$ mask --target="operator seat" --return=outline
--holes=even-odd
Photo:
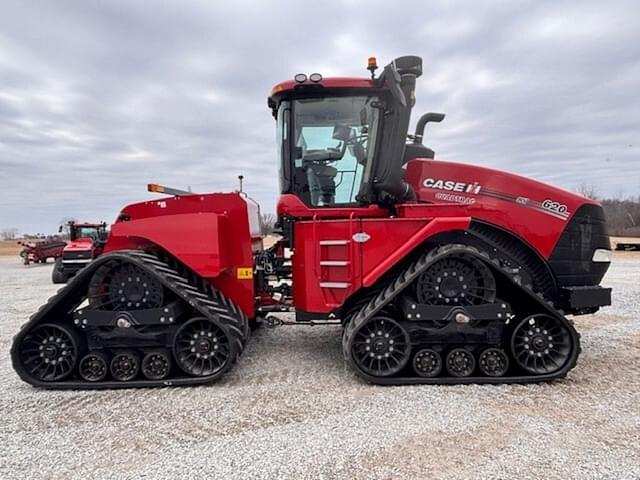
[[[335,193],[336,191],[335,178],[338,172],[336,168],[319,162],[305,161],[304,166],[308,182],[311,202],[312,206],[329,205],[335,203]]]

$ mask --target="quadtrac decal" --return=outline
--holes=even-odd
[[[422,184],[426,189],[439,190],[443,191],[435,194],[435,198],[442,201],[451,202],[466,205],[472,205],[476,203],[476,199],[465,194],[475,195],[493,198],[508,202],[517,204],[566,221],[571,215],[566,205],[552,199],[546,199],[541,202],[525,197],[512,195],[507,193],[489,189],[483,186],[478,182],[469,183],[452,180],[442,179],[426,178]]]
[[[429,178],[424,180],[423,185],[426,188],[438,190],[443,190],[443,192],[439,192],[435,194],[435,198],[438,200],[466,205],[472,205],[476,202],[475,198],[459,194],[462,193],[479,194],[482,188],[479,183],[467,183],[450,180],[445,180]]]

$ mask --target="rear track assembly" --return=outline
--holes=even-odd
[[[137,251],[123,251],[103,255],[86,267],[32,316],[15,337],[11,351],[13,365],[21,378],[32,385],[45,388],[112,388],[202,384],[216,380],[232,367],[248,340],[250,330],[247,317],[240,309],[204,280],[174,259]]]

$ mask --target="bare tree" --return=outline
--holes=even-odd
[[[15,240],[16,237],[18,233],[18,229],[14,227],[9,227],[7,228],[3,228],[0,232],[0,237],[4,240]]]
[[[604,210],[608,228],[610,234],[625,236],[636,236],[640,234],[640,203],[635,199],[631,198],[626,200],[618,199],[603,199],[601,203]]]
[[[268,235],[273,233],[277,219],[276,215],[272,213],[261,213],[261,229],[263,235]]]
[[[576,188],[576,192],[585,197],[596,201],[599,197],[597,189],[593,184],[582,183]]]

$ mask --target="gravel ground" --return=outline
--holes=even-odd
[[[240,362],[222,382],[204,387],[106,391],[39,391],[21,382],[10,367],[9,350],[13,335],[30,314],[58,288],[50,283],[50,266],[21,266],[15,257],[0,258],[0,383],[0,478],[295,478],[626,478],[640,478],[640,256],[617,255],[605,283],[614,288],[614,306],[596,315],[576,318],[584,348],[576,369],[563,381],[543,385],[380,387],[362,383],[343,363],[339,330],[332,327],[286,327],[256,332]]]

